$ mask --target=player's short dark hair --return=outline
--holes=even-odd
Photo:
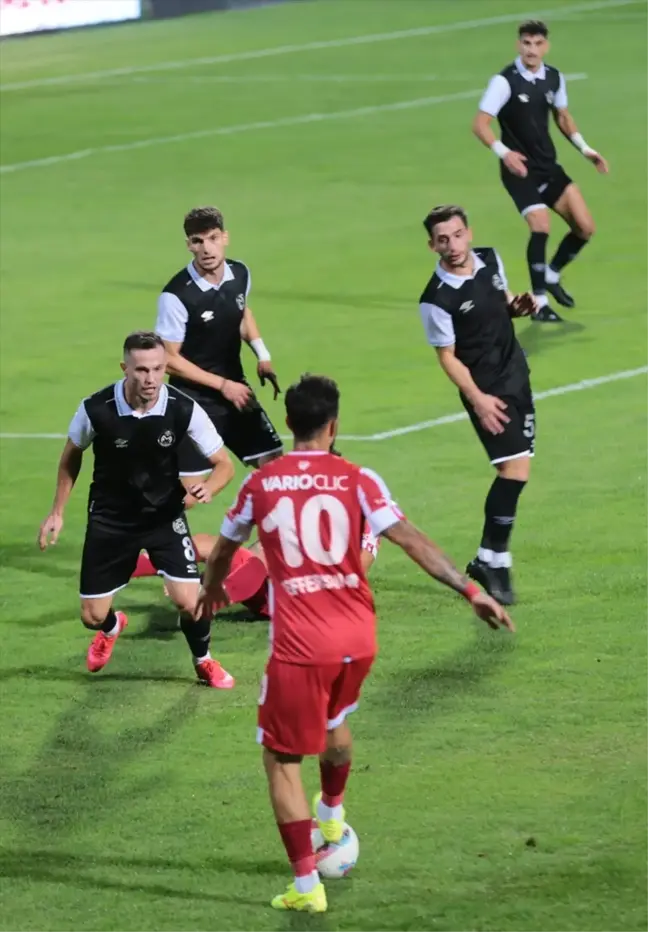
[[[329,423],[338,417],[340,393],[337,384],[329,377],[307,374],[301,376],[299,381],[290,386],[286,393],[285,402],[288,424],[296,439],[304,441],[311,439]]]
[[[194,208],[185,215],[184,222],[184,232],[187,237],[208,232],[215,229],[225,231],[225,224],[223,214],[218,208],[210,206]]]
[[[154,349],[158,347],[164,348],[164,343],[161,337],[153,331],[136,331],[129,334],[124,341],[123,350],[124,356],[135,350],[143,350]]]
[[[549,34],[549,30],[547,26],[543,21],[537,20],[528,20],[520,24],[518,31],[519,38],[526,35],[531,36],[542,36],[546,39]]]
[[[457,205],[441,205],[433,208],[425,218],[423,224],[431,240],[433,237],[434,229],[438,224],[446,222],[455,217],[460,218],[465,226],[468,227],[468,218],[465,210],[461,207]]]

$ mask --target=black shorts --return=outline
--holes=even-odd
[[[535,408],[530,387],[514,397],[493,393],[507,404],[506,413],[510,419],[502,434],[492,434],[483,428],[474,410],[467,400],[461,395],[462,401],[466,410],[492,465],[527,456],[533,456],[535,451],[536,423]]]
[[[135,569],[139,553],[143,549],[147,550],[153,564],[161,575],[173,581],[184,582],[200,582],[199,570],[186,517],[183,515],[146,530],[121,530],[117,528],[108,528],[91,519],[87,527],[82,558],[80,578],[80,598],[98,598],[114,594],[127,585]]]
[[[526,178],[521,178],[508,171],[502,163],[500,168],[502,183],[514,202],[519,212],[523,216],[535,209],[547,207],[551,208],[561,196],[572,180],[559,164],[555,164],[548,172],[540,174],[530,171]]]
[[[244,464],[249,465],[266,454],[281,452],[283,448],[281,439],[263,408],[256,401],[247,409],[240,411],[232,405],[209,401],[203,398],[197,398],[198,403],[203,407],[222,438],[226,447]],[[201,475],[212,469],[211,463],[195,447],[187,435],[179,444],[178,454],[180,475]]]

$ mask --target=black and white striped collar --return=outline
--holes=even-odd
[[[138,412],[131,408],[126,399],[124,390],[125,378],[115,384],[114,396],[117,412],[120,417],[124,417],[131,416],[139,419],[148,416],[163,416],[166,411],[169,396],[168,389],[166,384],[162,384],[157,402],[152,408],[144,412]]]
[[[224,264],[224,272],[222,280],[219,284],[214,284],[209,282],[199,274],[192,261],[187,266],[187,270],[195,284],[199,287],[201,291],[206,292],[212,289],[218,291],[224,283],[234,280],[235,277],[231,267],[226,261]]]

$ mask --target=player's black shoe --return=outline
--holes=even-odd
[[[481,585],[489,595],[502,605],[511,605],[515,603],[515,595],[512,588],[510,572],[507,568],[493,568],[478,558],[474,558],[466,567],[467,575]]]
[[[563,322],[563,318],[552,308],[548,305],[545,305],[537,310],[531,317],[531,320],[542,323],[547,322],[556,323]]]
[[[546,289],[555,299],[562,306],[569,308],[575,307],[575,300],[563,287],[559,281],[554,283],[546,282]]]

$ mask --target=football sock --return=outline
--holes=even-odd
[[[578,236],[572,232],[568,232],[559,245],[547,271],[547,280],[553,282],[558,281],[560,272],[566,265],[574,260],[588,241]]]
[[[211,630],[211,622],[207,619],[203,619],[196,621],[186,615],[180,614],[180,626],[188,644],[190,650],[194,658],[195,662],[201,662],[206,659],[209,659],[209,650]]]
[[[139,554],[135,570],[130,578],[148,577],[157,575],[157,571],[152,563],[148,554],[144,551]]]
[[[545,275],[546,269],[546,252],[548,237],[547,233],[532,232],[529,239],[527,249],[527,261],[533,294],[537,297],[545,297],[546,287]]]
[[[332,818],[340,819],[345,787],[347,782],[351,767],[350,761],[340,765],[335,765],[327,760],[320,760],[320,773],[322,793],[322,797],[318,807],[318,817],[323,821],[327,821]]]
[[[525,481],[505,478],[498,476],[494,481],[487,496],[485,504],[485,520],[481,543],[477,557],[494,568],[511,566],[511,558],[508,547],[514,524],[518,500],[526,484]]]
[[[114,610],[111,609],[102,624],[100,630],[109,637],[114,637],[118,635],[120,631],[120,626]]]
[[[301,893],[307,893],[314,889],[319,882],[319,876],[316,869],[316,862],[311,837],[312,824],[310,819],[283,823],[277,823],[279,832],[294,873],[296,890]]]

